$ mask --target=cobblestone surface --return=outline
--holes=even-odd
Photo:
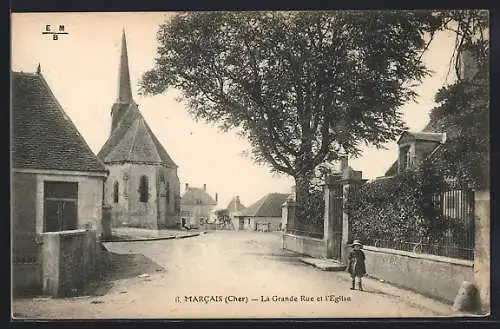
[[[114,242],[106,243],[107,248],[115,258],[113,272],[102,280],[109,286],[99,295],[65,299],[16,299],[13,305],[15,314],[19,317],[38,318],[119,318],[123,319],[140,318],[280,318],[394,317],[451,316],[451,306],[402,289],[371,279],[364,279],[365,292],[350,290],[350,279],[346,272],[326,272],[301,262],[300,256],[281,249],[281,237],[279,233],[239,232],[214,232],[187,239],[162,240],[142,242]]]

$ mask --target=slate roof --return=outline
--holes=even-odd
[[[71,120],[64,111],[52,92],[46,81],[40,73],[34,73],[12,72],[11,80],[12,84],[12,159],[14,168],[31,169],[61,170],[91,172],[106,172],[104,165],[92,151]]]
[[[239,212],[237,216],[258,217],[282,217],[282,207],[283,203],[288,199],[289,194],[276,193],[271,193],[266,195],[255,203],[247,208]]]
[[[398,141],[399,142],[404,136],[408,136],[412,137],[417,140],[431,141],[436,142],[442,142],[444,138],[445,135],[441,133],[425,132],[413,132],[405,131],[407,132],[403,132],[403,133]]]
[[[393,162],[393,163],[390,167],[385,173],[385,176],[393,176],[397,174],[398,170],[398,160],[397,160]]]
[[[226,209],[229,212],[237,212],[247,208],[240,202],[239,198],[236,197],[231,200]]]
[[[187,191],[184,194],[181,199],[181,205],[194,205],[198,204],[196,200],[200,200],[202,205],[217,205],[217,203],[204,189],[200,188],[193,187],[189,187]]]
[[[177,167],[162,145],[156,137],[142,116],[135,103],[131,103],[115,129],[112,132],[110,136],[99,152],[97,156],[106,163],[120,163],[127,162],[134,163],[161,164],[170,167]]]

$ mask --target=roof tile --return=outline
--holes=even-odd
[[[64,111],[41,74],[17,72],[12,72],[12,110],[13,122],[12,158],[14,168],[64,170],[94,172],[105,172],[106,170],[103,164],[92,151],[71,120]]]
[[[236,197],[231,200],[226,209],[227,211],[231,212],[235,212],[240,211],[246,208],[240,201],[239,198]]]
[[[259,217],[282,217],[282,206],[287,199],[290,194],[274,193],[270,193],[265,196],[252,205],[245,209],[239,212],[238,216]]]
[[[156,137],[146,122],[138,109],[136,104],[132,102],[121,119],[118,125],[113,131],[108,139],[101,149],[98,155],[105,163],[122,162],[145,163],[154,163],[163,164],[169,167],[177,167],[162,145]]]
[[[200,200],[203,205],[216,205],[217,203],[206,191],[201,188],[191,187],[189,187],[187,191],[184,194],[181,199],[181,204],[184,205],[193,205],[197,204],[197,200]]]

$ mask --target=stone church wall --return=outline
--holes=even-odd
[[[108,178],[105,183],[105,204],[110,205],[111,207],[111,217],[112,227],[117,227],[124,226],[128,222],[128,218],[127,214],[128,210],[128,203],[127,199],[129,194],[125,191],[124,176],[129,170],[129,164],[124,164],[122,165],[106,165],[109,172]],[[118,201],[116,204],[114,201],[114,185],[116,181],[119,185],[118,192]]]
[[[162,166],[157,166],[157,179],[158,193],[160,197],[158,205],[159,217],[158,222],[158,226],[162,228],[172,228],[178,226],[179,222],[179,216],[178,209],[176,209],[176,202],[178,203],[180,199],[180,184],[176,168],[166,168]],[[161,183],[160,177],[163,175],[165,183]],[[166,192],[167,182],[170,189],[168,193]]]
[[[179,221],[175,206],[176,198],[180,193],[179,180],[175,169],[154,165],[128,164],[120,164],[116,165],[108,165],[109,175],[106,182],[105,193],[105,203],[111,206],[111,219],[113,227],[121,227],[125,226],[155,229],[177,226]],[[146,176],[148,181],[148,202],[141,202],[139,190],[140,178],[143,174]],[[160,176],[162,173],[165,178],[165,183],[170,182],[170,193],[166,193],[165,187],[160,185]],[[119,182],[119,195],[117,204],[114,201],[114,186],[115,182]],[[165,199],[169,195],[169,202]],[[159,202],[163,202],[162,206]]]
[[[135,227],[140,227],[144,228],[157,229],[157,201],[156,170],[155,166],[146,165],[130,164],[128,184],[129,189],[128,198],[128,209],[129,219],[128,226]],[[146,175],[148,182],[148,198],[147,202],[141,202],[139,190],[140,178],[142,175]]]

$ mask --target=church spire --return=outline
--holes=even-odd
[[[122,38],[122,42],[120,62],[119,66],[118,87],[118,92],[116,100],[112,107],[111,114],[112,118],[111,131],[112,133],[115,129],[131,104],[135,104],[132,97],[130,77],[128,62],[128,58],[126,40],[125,31],[123,28]]]
[[[119,103],[129,104],[132,103],[132,97],[130,77],[128,61],[127,47],[126,42],[125,29],[123,29],[122,36],[122,43],[120,63],[119,69],[119,73],[118,94],[116,102]]]

